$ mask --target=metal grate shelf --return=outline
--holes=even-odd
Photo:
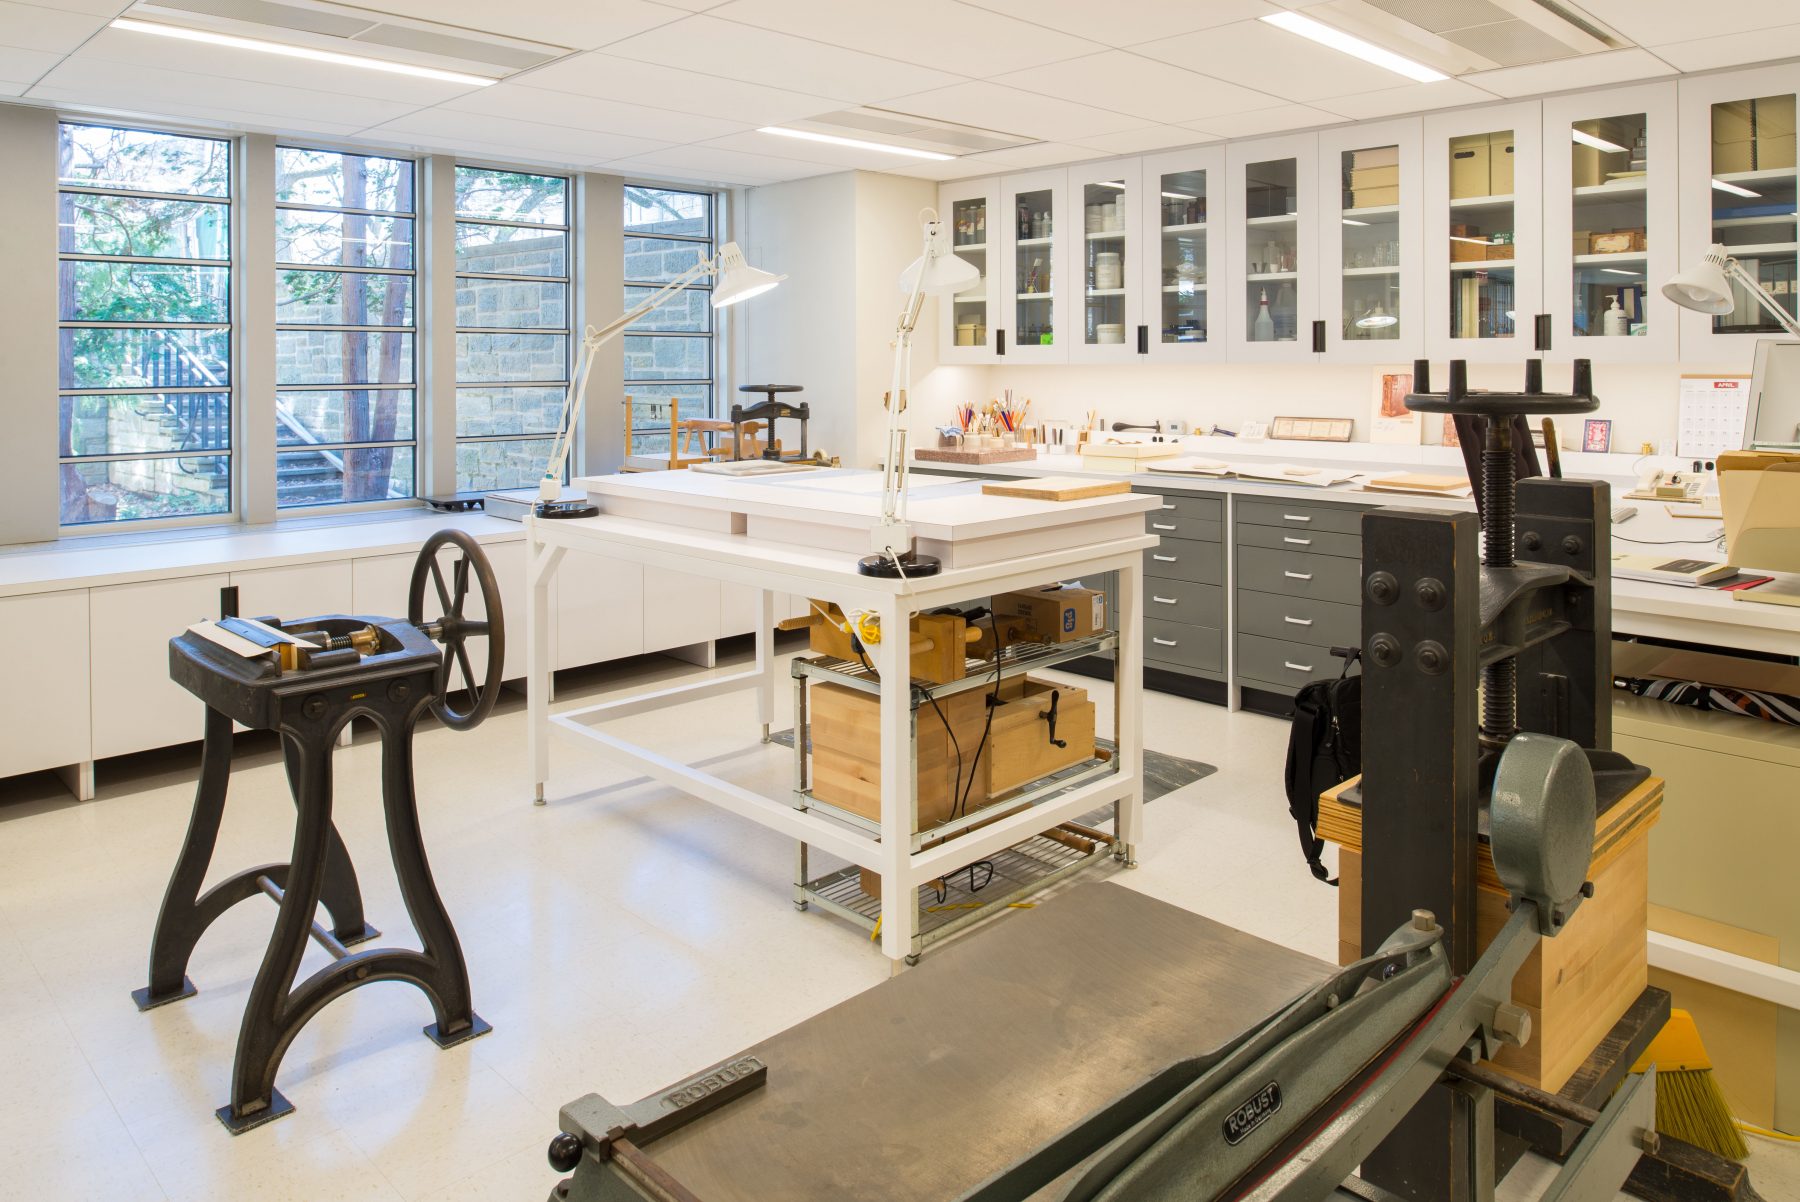
[[[999,672],[1003,676],[1051,667],[1057,664],[1116,648],[1118,640],[1116,632],[1108,631],[1087,638],[1060,643],[1014,643],[1002,649],[998,657]],[[880,684],[877,674],[861,662],[841,660],[824,656],[797,657],[791,661],[791,675],[797,679],[809,677],[843,685],[870,694],[879,694]],[[996,665],[994,657],[968,657],[965,662],[965,676],[959,680],[933,685],[912,684],[914,708],[927,696],[938,698],[977,688],[992,687]]]

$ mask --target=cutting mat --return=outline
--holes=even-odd
[[[1011,497],[1045,501],[1066,501],[1127,493],[1131,490],[1129,482],[1123,480],[1097,481],[1090,478],[1072,477],[1047,477],[1042,479],[983,483],[982,491],[985,495]]]

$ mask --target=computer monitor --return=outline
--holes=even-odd
[[[1800,341],[1770,339],[1758,341],[1746,418],[1743,448],[1749,450],[1800,451]]]

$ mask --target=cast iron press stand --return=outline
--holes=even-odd
[[[273,1084],[282,1058],[300,1029],[327,1004],[353,989],[379,980],[405,980],[425,992],[437,1019],[423,1032],[445,1049],[488,1032],[489,1026],[472,1010],[466,965],[453,926],[435,887],[423,845],[413,784],[412,735],[427,708],[452,729],[471,729],[487,716],[496,701],[505,653],[499,590],[479,545],[460,531],[441,531],[426,542],[413,571],[407,621],[332,616],[267,625],[302,639],[312,647],[284,671],[278,658],[245,658],[190,631],[170,640],[170,676],[207,705],[203,759],[192,818],[158,918],[150,957],[149,984],[131,994],[142,1011],[195,994],[185,969],[197,942],[213,921],[239,901],[263,892],[280,904],[277,919],[246,1005],[237,1043],[229,1102],[215,1113],[234,1135],[275,1119],[294,1109]],[[381,732],[383,801],[391,855],[404,902],[423,950],[386,947],[349,951],[380,933],[366,923],[354,868],[332,820],[332,751],[340,730],[358,714],[371,719]],[[200,888],[215,847],[228,786],[234,720],[254,729],[278,730],[297,813],[291,862],[247,868],[201,894]],[[310,936],[335,960],[297,985],[293,983]],[[452,659],[460,667],[469,696],[467,708],[452,707],[447,690]],[[478,683],[470,668],[466,642],[487,639],[487,671]],[[471,571],[479,584],[488,620],[464,618]],[[423,618],[426,580],[433,585],[444,616],[427,623]],[[447,542],[460,551],[447,583],[436,556]],[[329,931],[313,917],[321,901],[333,920]]]

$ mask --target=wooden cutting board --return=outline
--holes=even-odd
[[[1079,477],[1049,477],[1040,479],[983,483],[982,489],[983,495],[1014,497],[1045,501],[1066,501],[1127,493],[1131,490],[1129,482],[1124,480],[1097,480]]]
[[[1403,473],[1395,475],[1374,478],[1367,481],[1366,487],[1435,493],[1451,492],[1468,487],[1469,483],[1463,476],[1416,473]]]
[[[912,453],[915,460],[929,462],[941,462],[971,465],[977,465],[1036,460],[1037,452],[1033,446],[998,449],[989,449],[974,451],[937,448],[915,448]]]

